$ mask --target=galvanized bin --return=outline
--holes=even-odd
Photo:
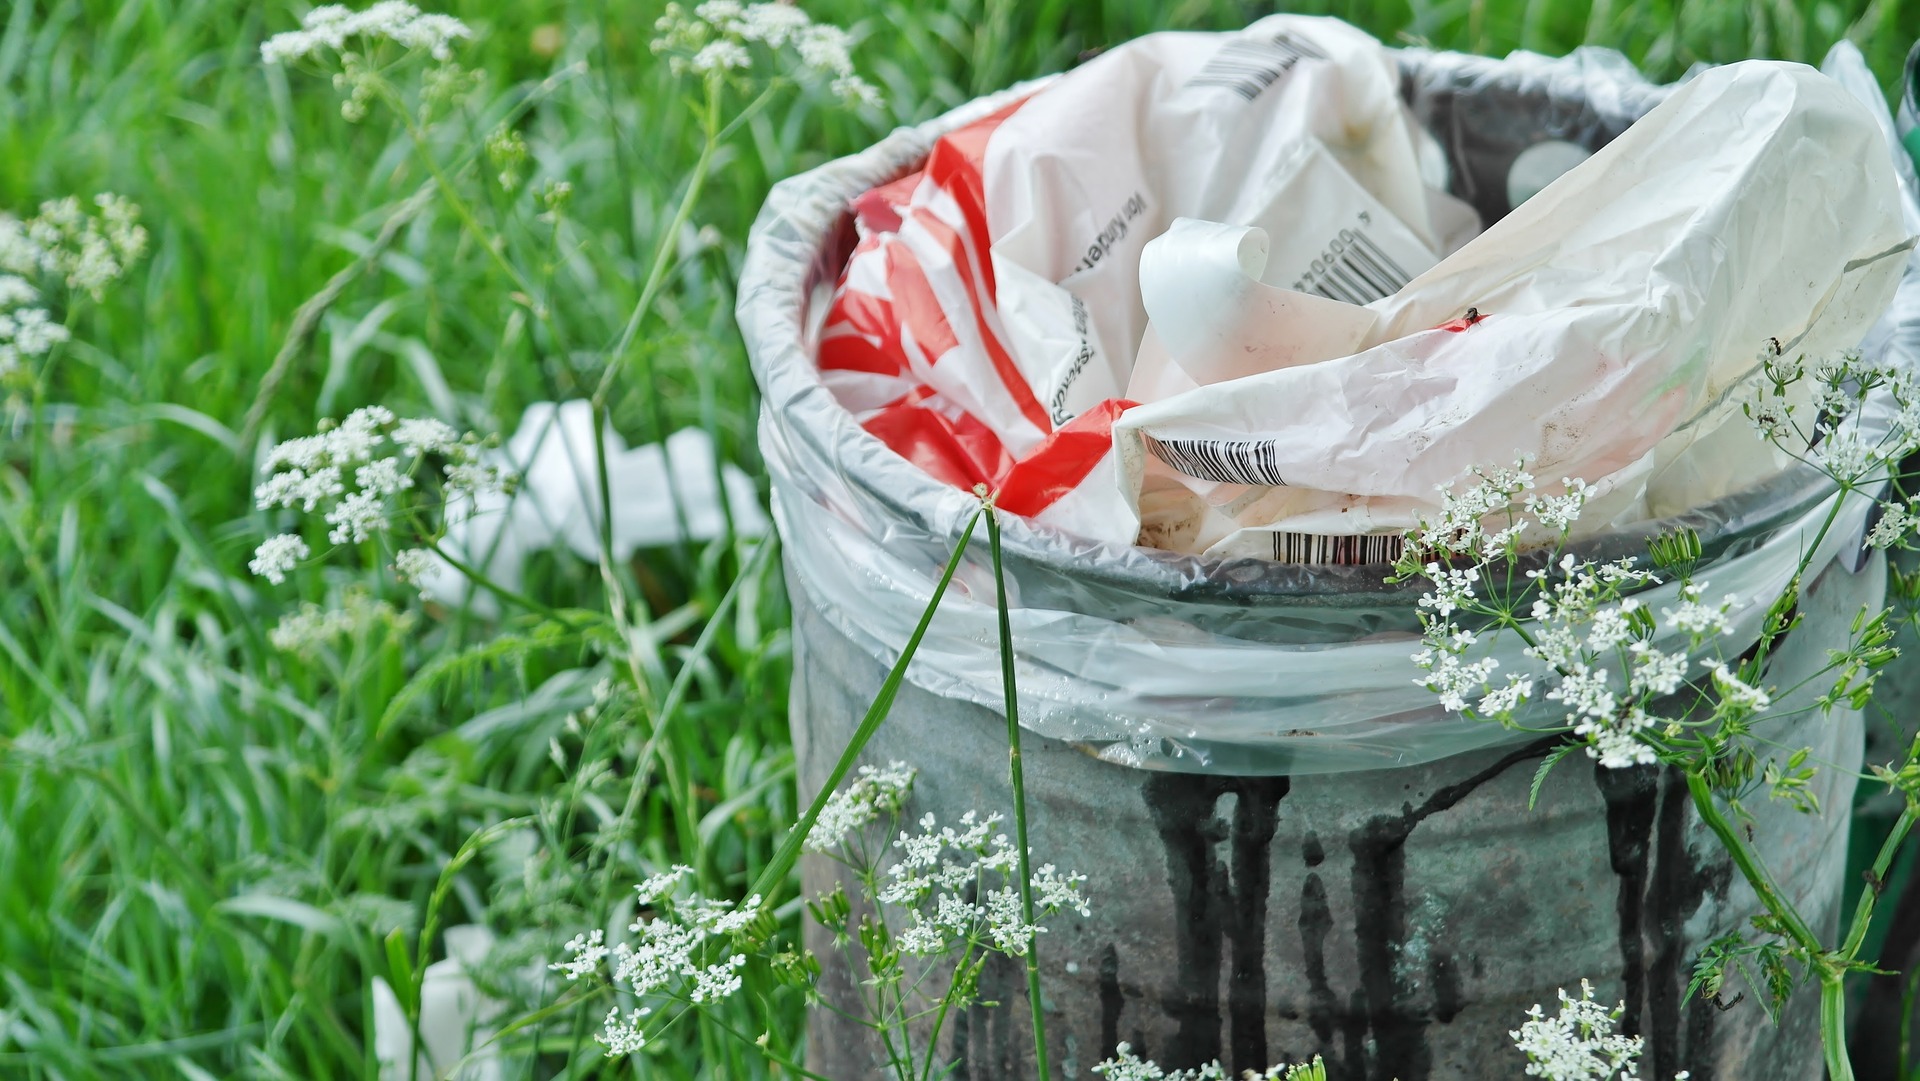
[[[1528,811],[1529,786],[1547,747],[1440,712],[1412,680],[1413,594],[1381,584],[1385,568],[1212,563],[1145,549],[1094,545],[1008,518],[1006,534],[1035,857],[1088,873],[1092,918],[1062,917],[1039,942],[1054,1076],[1079,1078],[1124,1040],[1170,1069],[1219,1059],[1235,1071],[1324,1055],[1334,1079],[1453,1081],[1518,1075],[1523,1064],[1508,1036],[1528,1007],[1591,978],[1599,995],[1628,1003],[1624,1027],[1649,1041],[1643,1076],[1750,1081],[1806,1081],[1821,1075],[1814,1000],[1803,995],[1773,1028],[1751,996],[1727,1009],[1682,999],[1699,946],[1757,912],[1756,902],[1692,812],[1680,779],[1652,768],[1603,772],[1582,756],[1561,763]],[[822,386],[813,362],[813,329],[852,239],[847,200],[914,167],[938,134],[998,106],[992,97],[776,187],[754,230],[739,300],[740,319],[765,397],[760,426],[795,611],[796,670],[791,711],[803,798],[817,791],[880,685],[976,500],[920,473],[863,431]],[[1525,147],[1549,139],[1603,145],[1662,96],[1615,54],[1586,50],[1563,60],[1403,52],[1404,97],[1447,149],[1455,191],[1491,218],[1507,210],[1507,170]],[[909,815],[1009,808],[990,564],[976,541],[866,761],[906,760],[921,770]],[[1653,533],[1683,523],[1700,531],[1715,588],[1777,589],[1832,495],[1819,476],[1789,472],[1761,489],[1592,542],[1592,551],[1635,555]],[[1784,886],[1821,929],[1836,924],[1853,779],[1825,771],[1817,816],[1761,805],[1754,830]],[[1881,602],[1884,566],[1859,554],[1867,503],[1855,499],[1823,553],[1801,627],[1778,654],[1777,684],[1820,665],[1861,607]],[[958,1079],[1028,1078],[1033,1072],[1023,977],[1011,963],[984,976],[985,1005],[950,1023],[939,1045]],[[836,1079],[885,1076],[871,1033],[824,1010],[813,1013],[808,1069]],[[1776,738],[1842,764],[1861,758],[1859,717],[1786,722]],[[816,933],[827,996],[850,1008],[862,971]],[[817,861],[804,870],[811,891],[830,889],[834,868]]]

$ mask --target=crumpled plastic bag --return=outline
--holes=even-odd
[[[480,571],[505,589],[519,591],[526,557],[559,544],[588,562],[600,559],[599,482],[590,402],[575,400],[559,403],[538,402],[527,407],[517,430],[498,455],[496,464],[521,476],[520,488],[512,493],[484,493],[474,506],[452,516],[443,545],[459,561]],[[663,443],[630,448],[610,427],[606,432],[613,558],[625,561],[638,549],[724,537],[730,517],[734,536],[748,538],[765,535],[769,525],[753,480],[735,465],[718,463],[712,439],[703,429],[689,428],[672,433]],[[465,604],[483,616],[497,614],[498,602],[487,590],[474,590],[465,574],[435,555],[430,571],[417,582],[426,598],[450,606]]]
[[[1579,476],[1601,487],[1583,529],[1670,513],[1751,485],[1785,466],[1739,423],[1739,397],[1768,339],[1815,357],[1854,347],[1893,294],[1910,244],[1876,118],[1832,81],[1803,66],[1759,61],[1703,71],[1597,154],[1554,143],[1508,180],[1539,192],[1484,232],[1468,204],[1447,194],[1445,156],[1402,104],[1392,56],[1364,33],[1332,19],[1274,15],[1235,35],[1161,34],[1130,43],[941,138],[922,169],[855,200],[858,242],[820,335],[822,380],[869,431],[940,480],[997,488],[1003,508],[1094,540],[1292,562],[1374,562],[1470,468],[1525,459],[1541,477]]]
[[[496,942],[492,932],[480,925],[457,925],[445,930],[445,941],[449,956],[425,967],[420,990],[420,1049],[415,1051],[414,1033],[397,995],[385,979],[377,976],[372,980],[372,1012],[375,1056],[381,1081],[406,1081],[410,1078],[441,1078],[450,1081],[503,1081],[507,1066],[498,1044],[491,1044],[507,1004],[488,996],[473,980],[470,972],[484,962]]]

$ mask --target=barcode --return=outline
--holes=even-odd
[[[1237,39],[1224,45],[1208,63],[1187,82],[1187,87],[1206,86],[1225,87],[1250,102],[1302,59],[1325,59],[1325,54],[1309,44],[1282,31],[1268,41]]]
[[[1157,439],[1150,436],[1146,440],[1150,451],[1163,462],[1183,474],[1204,480],[1247,485],[1283,486],[1287,483],[1278,470],[1276,443],[1264,440],[1222,441],[1187,439]]]
[[[1333,240],[1322,254],[1292,286],[1296,291],[1314,293],[1327,298],[1360,305],[1391,295],[1407,284],[1411,276],[1364,232],[1345,227]]]
[[[1275,531],[1273,535],[1273,558],[1275,562],[1305,564],[1362,565],[1393,563],[1401,556],[1404,546],[1404,536],[1396,534],[1333,536]]]

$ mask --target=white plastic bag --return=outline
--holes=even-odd
[[[1375,560],[1470,467],[1527,458],[1542,477],[1578,476],[1601,485],[1586,528],[1676,512],[1753,484],[1785,464],[1726,427],[1768,338],[1816,356],[1854,346],[1893,293],[1908,241],[1876,119],[1835,83],[1802,66],[1758,61],[1705,72],[1594,156],[1562,140],[1532,146],[1505,179],[1527,202],[1478,237],[1475,212],[1445,192],[1446,158],[1402,102],[1392,55],[1338,20],[1275,15],[1233,35],[1159,34],[1130,43],[944,136],[923,169],[856,200],[862,234],[821,335],[822,379],[871,433],[943,481],[998,490],[1001,507],[1095,540],[1282,561]],[[1330,541],[1375,533],[1380,543]]]
[[[1270,555],[1293,534],[1359,534],[1404,531],[1465,468],[1527,456],[1535,473],[1604,481],[1616,512],[1645,517],[1639,502],[1661,463],[1689,450],[1687,500],[1701,503],[1754,483],[1786,464],[1743,430],[1711,464],[1696,443],[1735,412],[1728,399],[1759,367],[1759,347],[1772,338],[1790,353],[1824,357],[1855,346],[1892,296],[1910,247],[1880,132],[1872,116],[1832,80],[1800,65],[1755,62],[1704,71],[1614,141],[1398,292],[1371,304],[1261,307],[1249,291],[1233,339],[1210,347],[1230,354],[1276,341],[1318,344],[1260,373],[1196,389],[1130,410],[1115,426],[1123,491],[1152,492],[1155,478],[1176,478],[1185,491],[1151,507],[1172,547],[1218,555]],[[1141,265],[1143,283],[1166,271],[1155,262],[1225,264],[1228,233],[1187,224],[1154,242],[1164,249]],[[1191,336],[1192,306],[1170,306],[1160,340]]]
[[[451,514],[443,548],[505,589],[519,591],[525,559],[532,553],[563,546],[587,562],[600,559],[599,479],[591,403],[578,399],[560,403],[538,402],[528,406],[514,435],[496,456],[497,464],[522,478],[518,491],[484,493],[476,506]],[[661,443],[631,448],[610,427],[605,433],[613,560],[626,560],[639,548],[708,541],[731,533],[742,538],[762,536],[769,526],[752,479],[732,463],[719,463],[711,436],[697,427],[678,430]],[[468,604],[481,615],[498,613],[498,600],[486,590],[475,590],[467,576],[436,554],[418,584],[427,598],[446,605]]]

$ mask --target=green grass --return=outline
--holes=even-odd
[[[582,59],[588,64],[535,106],[525,126],[540,169],[575,185],[568,251],[548,279],[565,344],[524,323],[505,283],[441,209],[423,215],[333,307],[312,344],[264,399],[261,384],[296,308],[360,251],[423,176],[391,123],[344,124],[323,80],[261,67],[259,40],[298,21],[293,5],[232,0],[16,0],[0,14],[0,208],[26,212],[41,198],[114,189],[143,205],[154,242],[149,262],[101,305],[86,307],[42,401],[13,400],[0,441],[0,1078],[337,1078],[370,1074],[369,979],[387,973],[385,936],[420,934],[434,882],[477,829],[526,817],[454,876],[442,922],[487,924],[505,943],[485,977],[517,1005],[554,994],[517,976],[651,866],[693,861],[709,890],[740,889],[794,817],[784,712],[788,663],[783,589],[776,570],[747,576],[730,550],[646,551],[634,568],[656,645],[640,698],[577,730],[567,719],[588,704],[607,643],[546,628],[429,617],[308,660],[274,651],[264,632],[303,599],[331,604],[366,579],[335,563],[270,589],[244,570],[266,523],[248,501],[259,441],[311,431],[316,419],[373,402],[510,432],[527,402],[579,395],[625,318],[697,140],[646,48],[657,6],[616,0],[454,4],[482,33],[467,59],[489,72],[469,123],[479,135],[534,84]],[[795,99],[775,104],[732,144],[694,218],[725,240],[682,268],[624,371],[612,417],[632,443],[695,424],[713,432],[725,457],[755,471],[752,385],[732,323],[730,288],[751,219],[770,182],[871,142],[884,127]],[[1661,78],[1694,64],[1765,55],[1816,62],[1838,36],[1854,37],[1888,86],[1920,24],[1920,11],[1884,4],[1462,2],[1301,6],[1346,16],[1384,38],[1501,54],[1517,46],[1556,54],[1586,40],[1621,47]],[[865,5],[835,0],[813,10],[868,35],[858,60],[889,96],[887,123],[924,119],[987,89],[1070,65],[1078,55],[1165,26],[1233,28],[1268,9],[1216,0]],[[754,1060],[711,1024],[678,1032],[649,1060],[660,1077],[755,1077]],[[529,1076],[621,1074],[578,1046],[583,1022],[567,1014],[542,1029]],[[563,557],[537,565],[530,587],[554,605],[598,606],[598,572]],[[666,730],[663,769],[624,815],[632,768],[678,677],[687,692]],[[798,1003],[784,1000],[779,1046],[799,1040]],[[243,442],[257,398],[265,424]]]

